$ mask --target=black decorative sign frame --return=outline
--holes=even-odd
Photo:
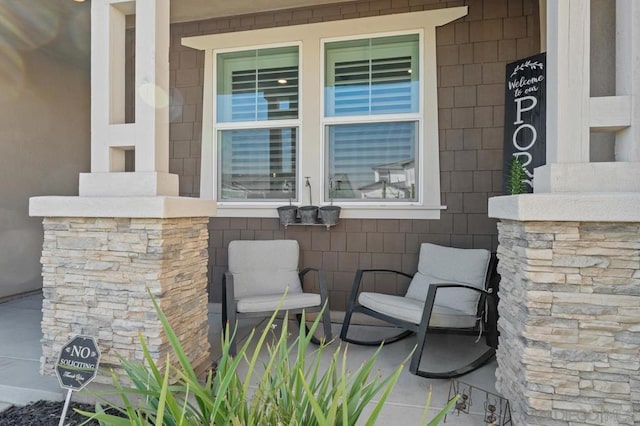
[[[505,193],[510,194],[509,183],[512,172],[513,159],[517,158],[524,167],[524,177],[522,181],[522,193],[533,192],[533,169],[546,164],[546,52],[506,64],[505,101],[504,143],[503,187]]]

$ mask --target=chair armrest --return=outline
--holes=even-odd
[[[431,311],[434,304],[437,291],[442,288],[458,288],[472,290],[480,293],[485,296],[487,300],[491,300],[495,302],[495,295],[492,288],[482,289],[475,287],[463,284],[455,283],[438,283],[434,284],[430,284],[425,302],[425,309],[423,315],[427,310],[428,306],[426,305],[431,305],[430,309]]]
[[[324,270],[317,268],[308,267],[301,270],[298,275],[302,284],[302,282],[304,277],[307,273],[312,271],[317,272],[318,276],[318,282],[320,291],[321,301],[323,307],[328,299],[328,287],[326,281],[326,274]]]
[[[471,290],[476,291],[482,293],[487,296],[493,296],[493,288],[485,289],[487,290],[468,285],[456,283],[438,283],[436,284],[431,284],[429,287],[429,293],[433,288],[434,295],[438,289],[443,288],[462,288]]]
[[[388,272],[393,273],[404,276],[408,278],[413,278],[413,275],[405,273],[401,271],[388,269],[380,269],[377,268],[373,269],[358,269],[356,274],[360,273],[371,272]]]
[[[223,289],[228,297],[229,296],[231,297],[226,300],[234,300],[234,280],[233,275],[230,271],[226,271],[224,274],[223,279]]]
[[[421,325],[424,324],[424,327],[428,327],[430,320],[436,296],[437,291],[442,288],[459,288],[472,290],[483,294],[486,298],[487,302],[491,305],[495,303],[495,296],[492,288],[486,290],[463,284],[451,283],[438,283],[436,284],[431,284],[429,287],[423,310]]]
[[[228,323],[230,323],[230,327],[235,327],[236,319],[236,304],[234,290],[234,285],[233,274],[228,271],[226,271],[223,276],[222,283],[222,313],[221,317],[222,321],[222,331],[224,334]]]
[[[404,276],[412,280],[413,275],[405,273],[401,271],[394,270],[388,269],[357,269],[354,279],[352,290],[352,294],[358,290],[362,279],[362,275],[365,273],[369,273],[371,272],[375,273],[380,272],[387,272],[396,274]]]
[[[305,275],[309,272],[313,272],[312,271],[320,273],[320,269],[319,268],[307,267],[301,270],[300,270],[298,274],[300,279],[302,280]]]

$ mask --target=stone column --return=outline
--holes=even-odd
[[[139,340],[143,338],[154,360],[163,361],[168,353],[172,355],[172,362],[176,361],[169,349],[170,345],[151,301],[151,296],[155,298],[172,325],[195,369],[201,372],[210,367],[207,313],[207,277],[208,217],[159,219],[137,218],[81,218],[58,217],[44,219],[43,272],[43,356],[41,360],[41,372],[53,376],[56,359],[61,348],[72,335],[81,334],[95,336],[102,354],[101,367],[118,371],[119,355],[129,360],[143,361],[143,355]],[[97,381],[111,383],[111,377],[98,374]]]
[[[61,347],[74,335],[85,334],[95,337],[103,355],[102,366],[118,370],[118,355],[130,360],[143,360],[139,338],[144,339],[154,360],[163,363],[168,353],[175,360],[151,300],[151,295],[157,300],[181,342],[196,371],[203,372],[210,366],[207,313],[208,219],[215,209],[213,201],[175,197],[35,197],[30,200],[30,215],[44,217],[44,241],[41,262],[43,266],[43,329],[41,373],[51,375]],[[108,370],[102,370],[106,373],[95,378],[99,382],[112,382]]]
[[[499,225],[498,271],[501,275],[499,311],[500,340],[498,350],[497,388],[511,403],[514,425],[567,425],[578,424],[601,425],[640,425],[640,194],[533,194],[490,199],[489,214],[502,219]]]
[[[489,199],[489,216],[501,219],[499,226],[498,271],[502,277],[499,290],[500,338],[498,352],[497,388],[511,401],[514,425],[640,425],[640,164],[638,156],[640,117],[633,107],[639,100],[638,31],[633,19],[640,13],[636,0],[617,0],[616,38],[617,54],[616,96],[591,97],[589,55],[590,2],[582,0],[548,0],[547,5],[548,94],[547,123],[547,164],[534,170],[534,194],[499,197]],[[589,133],[593,130],[616,131],[616,163],[589,163]]]

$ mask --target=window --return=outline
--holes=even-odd
[[[342,207],[341,218],[440,218],[440,188],[436,52],[436,28],[466,15],[467,6],[434,10],[184,38],[182,44],[205,51],[205,76],[203,102],[201,197],[218,200],[218,216],[259,217],[277,217],[276,207],[289,201],[289,195],[297,205],[338,203]]]
[[[416,188],[415,158],[417,130],[415,122],[383,122],[379,123],[327,125],[328,174],[331,184],[328,188],[327,198],[351,200],[369,200],[373,199],[396,200],[415,200]]]
[[[220,201],[233,201],[263,199],[272,200],[283,200],[296,191],[298,130],[298,90],[298,46],[221,53],[217,55],[217,115],[216,120],[218,159],[218,193]]]
[[[419,165],[416,161],[419,145],[419,128],[421,124],[420,103],[420,81],[419,34],[409,34],[396,36],[358,39],[325,43],[325,98],[324,119],[327,169],[325,173],[330,183],[326,188],[325,198],[354,201],[417,201],[418,186],[416,178]]]

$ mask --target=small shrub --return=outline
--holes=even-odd
[[[229,355],[230,340],[228,327],[222,341],[222,356],[215,371],[210,371],[203,383],[197,377],[181,345],[166,318],[154,299],[155,308],[179,362],[179,368],[172,367],[167,356],[163,373],[152,358],[141,335],[140,339],[146,363],[132,362],[121,358],[121,365],[133,386],[123,387],[117,376],[112,373],[116,393],[121,399],[121,407],[102,399],[108,406],[119,411],[123,417],[106,413],[98,403],[95,413],[81,412],[85,416],[98,420],[103,425],[125,426],[134,425],[180,426],[193,425],[325,425],[353,425],[362,417],[364,409],[375,397],[379,398],[365,421],[365,425],[373,425],[402,370],[407,359],[396,368],[392,374],[384,378],[372,372],[379,350],[353,373],[348,372],[346,364],[347,351],[339,347],[334,352],[328,367],[321,367],[321,359],[325,348],[324,344],[313,350],[309,349],[311,338],[322,316],[318,316],[308,331],[302,326],[293,344],[289,345],[287,339],[289,333],[286,315],[279,335],[273,344],[265,344],[276,317],[274,312],[251,353],[249,347],[254,337],[255,329],[235,356]],[[455,402],[455,397],[430,423],[425,422],[431,396],[429,392],[422,424],[437,425]],[[260,374],[257,367],[261,350],[266,345],[269,357],[263,364],[264,371]],[[238,369],[242,362],[246,363],[244,379],[239,376]]]
[[[510,195],[514,195],[521,194],[525,191],[525,185],[524,181],[528,178],[527,177],[524,164],[516,157],[512,157],[508,182],[508,190]]]

